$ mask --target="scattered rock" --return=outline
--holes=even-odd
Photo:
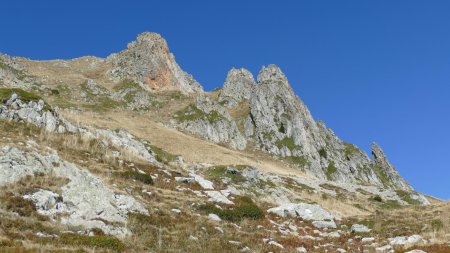
[[[214,186],[213,182],[210,181],[205,179],[202,177],[193,173],[190,173],[189,176],[193,178],[203,189],[208,190],[214,190]]]
[[[212,213],[211,212],[208,216],[209,219],[213,221],[222,221],[222,219],[217,215]]]
[[[367,226],[359,224],[353,224],[351,228],[351,231],[354,233],[367,233],[371,231]]]
[[[320,220],[318,221],[313,221],[312,223],[314,227],[319,228],[331,228],[335,229],[336,228],[336,224],[333,220],[325,221]]]
[[[267,212],[276,214],[281,217],[299,217],[305,220],[309,220],[313,221],[313,225],[319,228],[336,228],[336,224],[335,224],[333,215],[316,204],[310,204],[302,203],[298,204],[288,203],[290,204],[285,204],[278,207],[269,209]]]
[[[224,230],[220,227],[215,227],[216,230],[223,234],[224,232]]]
[[[200,240],[197,238],[199,237],[196,237],[192,235],[190,235],[189,238],[189,240],[196,241]]]
[[[364,237],[366,238],[362,238],[361,241],[363,244],[370,243],[374,242],[375,240],[375,238],[373,237]]]
[[[307,252],[306,248],[302,247],[297,247],[296,250],[296,252],[301,253],[307,253]]]
[[[175,179],[177,182],[188,183],[194,183],[195,181],[195,179],[190,177],[189,178],[183,177],[175,177]]]
[[[62,187],[60,195],[46,190],[39,190],[32,194],[25,196],[34,201],[36,205],[36,209],[43,215],[50,215],[61,214],[61,222],[73,226],[84,226],[88,228],[101,228],[105,233],[122,237],[128,235],[129,231],[126,228],[119,225],[127,222],[128,213],[133,212],[148,214],[148,212],[143,205],[131,197],[116,193],[108,187],[98,178],[85,169],[80,169],[75,165],[59,158],[57,154],[42,155],[36,152],[26,152],[16,148],[4,147],[0,153],[0,185],[4,185],[14,183],[28,175],[33,175],[37,173],[48,174],[52,174],[59,177],[68,178],[70,182]],[[108,222],[107,225],[103,220]]]
[[[390,245],[397,246],[401,246],[405,248],[410,247],[417,245],[423,245],[427,243],[428,242],[419,235],[412,235],[410,236],[400,236],[388,239]]]
[[[225,204],[230,205],[234,205],[234,203],[224,196],[221,192],[217,191],[205,191],[205,192],[210,198],[207,200],[211,202]]]

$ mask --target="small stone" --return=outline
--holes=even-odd
[[[359,224],[353,224],[351,228],[351,231],[354,233],[367,233],[371,231],[367,226]]]
[[[220,227],[215,227],[215,229],[219,231],[219,232],[223,234],[224,232],[224,230]]]
[[[249,252],[252,250],[248,247],[246,246],[239,251],[241,252]]]
[[[373,237],[364,237],[366,238],[362,238],[361,241],[363,244],[367,243],[371,243],[375,241],[375,238]]]
[[[280,244],[277,242],[273,241],[269,241],[268,244],[271,245],[272,245],[279,248],[284,249],[284,246]]]
[[[307,253],[307,252],[306,248],[302,247],[297,247],[296,250],[296,252],[301,253]]]
[[[335,229],[336,227],[336,223],[333,221],[313,221],[312,224],[317,228],[331,228]]]
[[[212,213],[211,212],[208,216],[209,219],[213,221],[222,221],[222,219],[217,215]]]

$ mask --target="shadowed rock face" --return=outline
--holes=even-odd
[[[113,68],[109,73],[115,80],[132,80],[149,89],[157,91],[162,90],[179,90],[185,94],[202,91],[202,87],[194,80],[192,76],[182,70],[175,60],[175,57],[170,52],[167,43],[159,34],[146,32],[139,35],[136,40],[128,44],[128,48],[120,53],[114,54],[108,57],[107,61],[113,64]]]

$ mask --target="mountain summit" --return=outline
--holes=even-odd
[[[174,90],[178,89],[184,93],[190,93],[202,91],[202,87],[194,80],[192,76],[182,70],[175,60],[175,57],[170,52],[166,41],[160,35],[155,33],[146,32],[139,35],[136,40],[128,44],[128,48],[120,53],[113,54],[106,59],[114,66],[110,71],[111,76],[118,80],[132,80],[144,86],[156,91],[163,90]]]

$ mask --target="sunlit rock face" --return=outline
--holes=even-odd
[[[117,81],[124,80],[131,80],[147,88],[155,91],[166,90],[178,90],[185,94],[202,91],[200,84],[195,81],[191,75],[183,71],[176,62],[174,56],[169,50],[167,43],[159,34],[147,32],[139,35],[136,40],[128,44],[128,49],[108,57],[107,61],[111,63],[113,67],[110,72],[111,77]]]

